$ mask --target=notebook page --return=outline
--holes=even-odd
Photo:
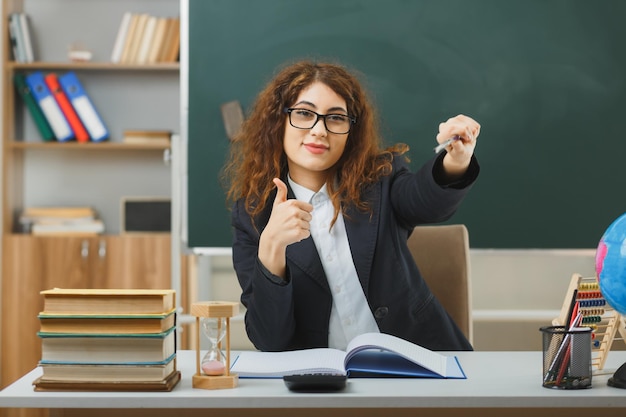
[[[304,373],[327,372],[346,374],[343,367],[345,352],[335,349],[323,348],[301,350],[280,352],[270,352],[248,351],[241,352],[233,362],[231,368],[231,372],[240,376],[238,377],[277,378],[291,374]]]
[[[345,359],[347,362],[351,356],[359,351],[366,349],[382,349],[394,352],[442,376],[448,376],[448,357],[422,347],[397,337],[391,335],[380,333],[367,333],[358,336],[348,343],[347,349],[348,353]]]

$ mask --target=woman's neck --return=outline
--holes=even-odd
[[[310,172],[305,175],[296,171],[294,172],[290,170],[289,175],[292,181],[293,181],[299,185],[308,189],[314,192],[318,192],[323,186],[326,183],[327,173],[323,172]]]

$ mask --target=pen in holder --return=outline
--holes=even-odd
[[[543,386],[548,388],[565,389],[582,389],[591,387],[592,374],[591,357],[591,327],[570,327],[569,329],[564,326],[547,326],[540,329],[543,335]]]

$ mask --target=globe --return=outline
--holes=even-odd
[[[620,313],[626,315],[626,213],[618,218],[607,228],[598,245],[596,253],[596,272],[601,292],[604,297],[611,307]]]
[[[611,223],[604,233],[600,240],[596,251],[595,262],[595,269],[601,293],[609,305],[622,315],[626,315],[626,212]],[[613,377],[609,379],[608,385],[620,388],[626,388],[626,363],[615,372]]]

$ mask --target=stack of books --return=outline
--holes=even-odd
[[[179,61],[180,37],[180,17],[159,17],[143,13],[136,13],[126,12],[123,16],[115,41],[111,58],[111,62],[126,64],[143,64],[170,63]]]
[[[71,235],[88,236],[97,235],[103,233],[105,229],[103,221],[99,219],[95,210],[90,207],[29,207],[24,210],[20,216],[19,220],[22,232],[37,235]]]
[[[44,141],[52,141],[65,142],[73,140],[80,142],[100,142],[109,138],[109,132],[97,110],[76,74],[72,71],[63,74],[51,73],[45,74],[41,71],[36,71],[29,74],[14,73],[14,83],[19,94],[26,105]]]
[[[41,291],[44,298],[44,310],[39,314],[40,328],[39,335],[42,345],[42,355],[39,364],[44,374],[33,382],[36,390],[84,390],[149,391],[169,391],[180,381],[180,372],[176,367],[175,306],[175,290],[73,289],[56,289]]]

